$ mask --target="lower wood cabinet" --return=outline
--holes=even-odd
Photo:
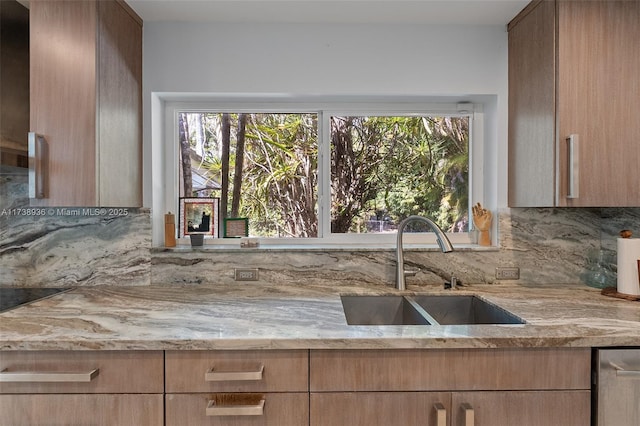
[[[36,425],[59,426],[84,426],[88,425],[97,426],[163,426],[163,394],[157,394],[44,394],[35,394],[33,395],[0,395],[0,425],[13,426],[32,426]]]
[[[310,426],[383,426],[404,424],[436,426],[524,426],[535,425],[590,426],[590,385],[591,353],[589,348],[547,348],[543,349],[456,349],[406,350],[310,350]]]
[[[265,351],[166,351],[166,426],[197,426],[201,425],[232,426],[297,426],[308,425],[309,419],[308,350],[269,350]]]
[[[111,426],[374,426],[409,425],[434,426],[538,426],[543,425],[590,426],[590,402],[591,352],[590,348],[542,348],[538,349],[452,349],[177,351],[0,351],[0,426],[47,425],[63,426],[86,425]]]
[[[310,400],[310,426],[372,426],[409,425],[432,426],[447,426],[451,404],[451,394],[434,392],[329,392],[325,393],[311,393]]]
[[[468,426],[475,425],[508,426],[512,425],[525,426],[555,425],[562,426],[587,426],[591,425],[590,390],[580,390],[578,391],[507,391],[483,392],[461,392],[452,394],[451,426]]]
[[[244,394],[166,394],[166,426],[198,426],[202,425],[213,426],[300,426],[307,425],[309,420],[309,396],[307,392],[288,392],[284,393],[263,393],[250,395],[246,399]],[[233,400],[234,404],[219,407],[224,411],[216,413],[214,401],[218,397],[227,398]],[[252,400],[254,395],[263,403],[257,404]]]
[[[36,425],[59,426],[87,425],[108,426],[162,426],[164,422],[163,394],[164,390],[164,357],[162,351],[1,351],[0,356],[0,426],[31,426]]]
[[[302,350],[232,350],[204,351],[166,351],[166,393],[225,392],[308,392],[308,350]]]
[[[400,425],[442,426],[469,426],[480,425],[503,426],[539,426],[543,425],[582,426],[590,426],[590,391],[496,391],[474,392],[340,392],[312,393],[310,398],[311,426],[377,426]]]

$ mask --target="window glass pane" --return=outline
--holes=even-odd
[[[181,197],[220,197],[220,217],[249,217],[249,235],[261,237],[316,237],[318,232],[317,201],[317,114],[233,113],[203,113],[186,112],[179,113],[180,171],[180,186],[179,193]]]
[[[469,172],[469,117],[397,116],[331,116],[330,121],[331,162],[331,229],[332,233],[380,233],[395,232],[397,224],[407,216],[415,214],[430,217],[446,232],[468,232]]]

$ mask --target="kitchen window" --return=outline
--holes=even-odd
[[[220,199],[220,218],[248,218],[249,236],[259,238],[261,245],[347,246],[382,247],[394,244],[396,226],[402,218],[412,214],[428,216],[443,228],[454,243],[469,243],[470,200],[481,201],[474,193],[474,153],[482,150],[482,134],[474,130],[474,122],[482,112],[467,103],[463,112],[458,104],[427,104],[397,101],[391,102],[240,102],[172,103],[166,108],[171,156],[167,155],[166,165],[175,175],[166,189],[166,197],[177,205],[180,197],[214,197]],[[406,243],[431,244],[435,242],[431,232],[405,236]],[[240,245],[238,240],[208,238],[206,244]]]

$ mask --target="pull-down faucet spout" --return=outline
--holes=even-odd
[[[437,239],[438,244],[443,253],[453,252],[453,246],[441,228],[434,222],[430,219],[422,216],[412,215],[403,220],[399,225],[397,233],[396,254],[397,263],[396,268],[396,288],[399,290],[406,290],[405,276],[411,274],[415,274],[415,272],[407,271],[404,268],[404,261],[402,237],[405,229],[408,223],[415,221],[423,222],[427,224],[435,234]]]

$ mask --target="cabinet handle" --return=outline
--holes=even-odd
[[[567,193],[566,198],[575,199],[579,197],[579,136],[576,134],[571,134],[566,138],[567,146]]]
[[[262,380],[263,376],[264,365],[260,365],[256,370],[252,371],[216,371],[215,368],[211,368],[210,370],[205,373],[205,382],[232,381],[251,381]]]
[[[47,159],[48,155],[47,148],[47,143],[44,137],[34,132],[28,132],[28,139],[29,167],[29,198],[36,199],[41,199],[46,198],[46,192],[45,183],[47,171]]]
[[[474,426],[475,420],[475,415],[473,407],[468,403],[462,403],[461,405],[462,409],[464,412],[464,426]]]
[[[636,370],[625,370],[623,367],[612,362],[610,362],[610,364],[616,371],[616,376],[619,377],[631,377],[631,378],[635,377],[640,378],[640,371]]]
[[[99,373],[99,369],[95,369],[87,372],[9,372],[6,368],[0,372],[0,382],[11,383],[47,383],[55,382],[82,383],[91,382]]]
[[[436,426],[446,426],[447,424],[447,414],[446,409],[442,403],[436,403],[435,402],[434,407],[436,411]]]
[[[256,401],[256,395],[252,394],[221,394],[219,395],[214,395],[214,399],[209,400],[206,410],[206,416],[260,416],[264,414],[265,399],[262,395],[258,395],[259,400]]]

